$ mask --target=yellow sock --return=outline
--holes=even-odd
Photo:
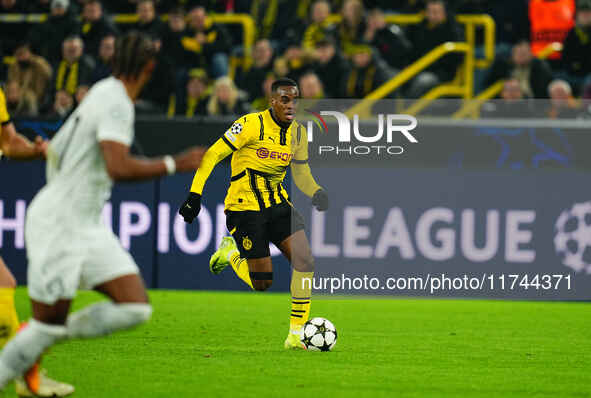
[[[0,288],[0,348],[4,346],[9,339],[18,331],[19,325],[18,317],[16,311],[14,304],[14,289],[10,288]]]
[[[238,250],[236,252],[230,255],[230,261],[231,265],[238,277],[244,281],[245,283],[249,285],[252,290],[253,286],[250,276],[248,265],[246,259],[241,259]]]
[[[294,269],[292,274],[291,287],[292,304],[291,308],[290,325],[290,329],[293,331],[298,331],[308,320],[310,312],[311,301],[312,279],[314,275],[314,272],[300,272]]]

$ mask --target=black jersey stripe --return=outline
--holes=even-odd
[[[292,158],[292,162],[294,162],[296,164],[304,164],[308,163],[308,159],[303,160],[293,159]]]
[[[300,125],[298,125],[297,134],[297,144],[299,145],[301,140],[302,126]]]
[[[7,120],[1,123],[2,126],[8,125],[8,124],[12,123],[12,120],[10,119]]]
[[[259,206],[259,210],[263,210],[265,207],[264,201],[261,193],[257,185],[256,175],[254,170],[250,169],[248,169],[250,178],[250,185],[253,192],[257,200]]]
[[[281,128],[280,131],[280,145],[281,145],[285,146],[286,144],[287,128]]]
[[[237,180],[245,176],[246,174],[246,170],[243,170],[243,171],[231,177],[230,181],[232,182]]]
[[[226,135],[222,135],[222,140],[234,151],[238,150],[237,149],[225,136]]]
[[[264,123],[263,118],[261,114],[258,115],[260,122],[260,133],[259,140],[264,140]]]
[[[268,178],[264,178],[265,183],[266,187],[269,192],[269,201],[271,205],[272,206],[276,204],[278,204],[277,203],[274,196],[274,192],[271,185],[270,181]]]

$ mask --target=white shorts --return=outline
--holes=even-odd
[[[139,269],[131,256],[120,244],[117,238],[109,228],[101,224],[81,227],[70,226],[66,223],[52,223],[47,220],[38,221],[39,217],[27,217],[25,233],[25,238],[28,260],[28,285],[29,295],[33,300],[50,305],[61,299],[74,299],[78,288],[91,289],[99,285],[125,275],[134,274],[139,274]]]

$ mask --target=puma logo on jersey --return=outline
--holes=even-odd
[[[273,137],[272,137],[266,137],[273,142],[274,144],[275,142]]]

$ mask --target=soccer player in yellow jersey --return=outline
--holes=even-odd
[[[24,160],[44,157],[47,144],[40,136],[33,143],[17,132],[7,110],[5,96],[3,91],[0,87],[0,154],[10,158]],[[19,323],[14,304],[14,291],[16,287],[16,281],[0,256],[0,350],[15,333],[19,328]],[[17,393],[21,396],[32,396],[31,390],[42,393],[46,396],[63,396],[71,394],[74,390],[72,386],[54,381],[39,373],[37,365],[26,374],[26,382],[31,388],[27,387],[24,381],[19,379],[16,384]]]
[[[211,258],[210,269],[216,275],[230,264],[238,276],[253,289],[263,291],[271,286],[273,269],[268,242],[274,243],[291,263],[293,269],[291,285],[292,302],[289,333],[285,343],[285,348],[305,348],[300,340],[303,326],[309,317],[311,297],[311,283],[303,283],[307,279],[313,277],[314,263],[302,218],[292,205],[282,184],[287,167],[291,165],[292,175],[297,187],[309,197],[318,210],[323,211],[328,208],[328,198],[326,192],[315,182],[308,165],[308,141],[305,128],[294,120],[300,90],[293,80],[284,78],[275,81],[272,85],[271,108],[262,112],[248,114],[236,120],[220,139],[208,149],[194,178],[189,196],[178,211],[189,224],[197,217],[201,207],[201,197],[205,183],[216,164],[226,157],[232,155],[231,165],[232,175],[225,202],[226,224],[232,237],[225,237],[218,251]]]

